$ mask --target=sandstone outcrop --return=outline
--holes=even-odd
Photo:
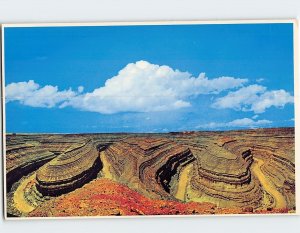
[[[185,165],[191,162],[195,159],[188,147],[181,146],[170,140],[160,138],[140,137],[132,137],[113,144],[106,149],[105,155],[108,160],[114,175],[115,179],[152,197],[157,198],[167,198],[172,199],[173,197],[169,194],[170,190],[170,183],[172,176],[179,172],[180,167]]]
[[[101,168],[101,162],[99,157],[99,153],[95,145],[89,139],[86,144],[75,150],[68,151],[58,156],[40,169],[38,171],[36,175],[37,185],[37,190],[44,195],[49,196],[58,196],[64,193],[70,192],[79,187],[83,186],[83,185],[96,177]]]
[[[51,209],[52,216],[85,215],[191,214],[242,213],[286,213],[295,211],[295,161],[294,128],[282,128],[280,129],[263,129],[221,132],[173,132],[169,134],[120,134],[16,135],[7,135],[6,162],[6,175],[8,199],[8,213],[12,216],[49,216],[46,212]],[[134,200],[127,195],[134,195]],[[71,204],[71,200],[79,201]],[[95,210],[87,207],[92,205]],[[60,208],[67,208],[65,212]]]

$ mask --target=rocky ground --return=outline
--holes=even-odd
[[[248,213],[295,213],[295,165],[294,128],[277,128],[221,132],[187,132],[160,134],[72,134],[65,135],[37,134],[7,135],[6,164],[7,198],[7,208],[8,216],[48,217],[71,216],[143,215],[239,214]]]

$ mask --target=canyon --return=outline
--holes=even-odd
[[[295,213],[295,145],[294,128],[271,128],[231,131],[197,131],[148,134],[119,133],[111,134],[6,134],[6,203],[7,217],[48,217],[93,216],[156,215],[186,215]]]

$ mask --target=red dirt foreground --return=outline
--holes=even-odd
[[[108,179],[103,178],[95,180],[76,190],[70,193],[46,202],[30,213],[29,216],[34,217],[57,217],[80,216],[101,216],[114,215],[118,216],[145,215],[183,215],[206,214],[233,214],[250,213],[254,210],[240,209],[217,208],[216,205],[209,203],[198,203],[194,202],[184,203],[177,201],[153,200],[142,195],[130,189],[126,186]]]

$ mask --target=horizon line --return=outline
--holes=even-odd
[[[276,127],[256,128],[251,128],[239,129],[219,130],[190,130],[178,131],[158,132],[110,132],[81,132],[67,133],[47,132],[42,132],[38,133],[32,132],[2,132],[6,135],[11,135],[15,134],[17,135],[32,134],[30,135],[39,134],[165,134],[188,133],[207,132],[225,132],[244,131],[251,131],[260,130],[283,129],[295,129],[295,126],[288,126],[284,127]]]

